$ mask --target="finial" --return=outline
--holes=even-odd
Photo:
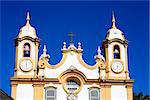
[[[101,53],[100,45],[99,47],[98,45],[97,55],[94,57],[97,59],[103,59],[105,62],[105,59]]]
[[[81,44],[82,43],[78,42],[78,49],[81,49]]]
[[[76,35],[72,32],[71,31],[68,35],[70,38],[70,44],[73,44],[73,36],[74,36]]]
[[[47,52],[46,45],[44,45],[43,52],[43,53],[40,57],[40,59],[45,58],[48,60],[49,60],[50,56],[50,55],[45,53]]]
[[[115,21],[116,23],[115,19],[114,10],[112,13],[112,29],[115,29],[116,28]]]
[[[27,13],[27,17],[26,20],[30,20],[30,16],[28,11]]]
[[[66,49],[66,42],[63,42],[63,49]]]
[[[44,45],[43,54],[47,54],[45,53],[47,52],[46,45]]]
[[[27,13],[26,22],[27,20],[26,25],[27,26],[31,25],[30,24],[29,22],[30,20],[30,16],[28,11]]]
[[[101,50],[99,45],[98,47],[98,50],[97,51],[99,57],[101,54]]]

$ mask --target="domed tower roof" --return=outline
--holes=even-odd
[[[19,38],[21,38],[27,36],[33,38],[37,38],[36,32],[35,28],[30,25],[30,16],[28,11],[27,13],[26,22],[25,26],[23,26],[20,30],[18,37]]]
[[[116,27],[116,23],[114,13],[112,15],[112,27],[108,30],[107,34],[106,39],[110,40],[115,39],[120,39],[124,41],[125,39],[123,32]]]

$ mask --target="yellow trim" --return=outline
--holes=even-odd
[[[128,56],[127,52],[127,48],[126,46],[124,52],[125,50],[125,57],[126,67],[125,65],[126,69],[125,71],[126,75],[126,79],[129,79],[128,66]]]
[[[18,46],[16,46],[16,55],[15,66],[14,77],[17,77],[17,73],[18,61]]]
[[[70,94],[70,92],[65,86],[66,83],[68,78],[75,78],[79,80],[80,82],[80,87],[73,93],[77,94],[81,91],[82,87],[86,80],[85,78],[86,78],[83,74],[82,76],[82,72],[76,71],[70,71],[72,72],[68,71],[63,72],[59,77],[59,80],[60,82],[63,86],[64,91],[68,94]],[[79,73],[80,73],[80,74],[79,75]]]
[[[11,84],[11,85],[16,84],[14,85],[21,84],[63,84],[63,82],[66,83],[62,80],[64,79],[59,79],[59,80],[55,78],[46,78],[42,80],[41,80],[37,78],[31,78],[27,77],[29,78],[10,78]],[[132,80],[127,80],[129,79],[123,80],[117,79],[113,80],[115,79],[110,79],[108,80],[106,79],[105,83],[100,81],[99,79],[93,79],[89,80],[91,79],[85,80],[83,79],[84,84],[87,85],[93,85],[93,83],[100,86],[101,87],[105,85],[120,85],[133,84],[134,81]],[[82,79],[82,76],[81,77]]]
[[[101,89],[100,94],[102,96],[100,96],[102,100],[111,100],[111,84],[109,83],[103,83],[100,85],[101,87],[100,91]]]
[[[33,84],[34,92],[34,100],[44,100],[44,85],[42,84]]]
[[[132,85],[133,84],[129,85],[126,86],[127,90],[127,96],[128,100],[133,100],[133,89]]]
[[[71,77],[69,77],[66,79],[64,85],[63,83],[63,88],[66,93],[68,94],[72,93],[66,88],[67,79],[70,79],[71,78],[75,80],[78,80],[77,84],[78,83],[79,84],[79,88],[76,88],[78,89],[73,92],[76,94],[78,94],[80,92],[82,85],[83,87],[83,82],[81,82],[81,80],[75,77],[69,76]]]
[[[24,72],[31,72],[29,71],[33,70],[34,63],[32,59],[33,58],[28,57],[24,57],[20,59],[19,64],[19,68]],[[32,68],[28,71],[25,71],[21,69],[21,63],[25,60],[30,60],[32,64]]]
[[[31,73],[30,72],[24,72],[28,75],[23,74],[25,75],[17,75],[17,78],[34,78],[34,75],[30,74]],[[26,73],[30,73],[29,74],[28,74]]]
[[[111,100],[111,86],[106,86],[105,89],[105,95],[106,99],[104,100]]]
[[[105,100],[106,96],[105,97],[106,93],[105,95],[106,91],[105,92],[106,89],[102,86],[101,85],[100,94],[100,100]]]
[[[64,64],[65,61],[67,57],[67,53],[63,53],[63,55],[62,59],[58,64],[54,65],[50,65],[47,60],[43,58],[44,59],[39,60],[39,64],[38,62],[40,68],[45,68],[45,66],[52,69],[55,69],[59,67],[63,64]],[[82,57],[81,53],[75,53],[77,54],[77,58],[78,58],[80,64],[86,68],[91,69],[89,70],[93,70],[97,68],[102,64],[103,64],[103,61],[99,60],[97,60],[97,63],[95,65],[91,66],[85,63],[82,58],[81,55]],[[71,52],[70,51],[70,53],[71,53]]]
[[[37,41],[35,44],[35,67],[34,71],[35,69],[34,73],[34,77],[36,77],[37,72],[37,68],[36,68],[38,64],[38,51],[39,43]]]
[[[63,54],[63,56],[61,60],[58,64],[54,65],[50,65],[47,60],[43,58],[44,59],[39,60],[39,64],[38,62],[40,68],[45,68],[45,66],[52,69],[55,69],[59,67],[63,64],[64,64],[65,61],[67,57],[67,54]]]
[[[16,100],[17,94],[17,84],[11,84],[11,97],[15,100]]]
[[[109,47],[105,48],[105,52],[106,60],[106,79],[109,79],[109,73],[108,75],[109,69],[109,61],[108,52],[108,48]]]
[[[97,61],[95,65],[91,66],[85,63],[83,59],[82,60],[82,55],[81,54],[77,54],[77,58],[78,58],[80,64],[86,68],[91,69],[89,70],[93,70],[97,68],[101,65],[102,62],[99,60]]]
[[[80,77],[83,81],[84,82],[88,79],[86,77],[81,71],[75,70],[71,71],[73,70],[67,70],[63,72],[59,75],[59,77],[58,78],[61,83],[64,81],[62,81],[62,77],[63,77],[68,74],[70,75],[71,73],[73,75],[74,74],[78,76],[80,76]]]
[[[110,76],[109,79],[121,80],[125,80],[127,78],[124,76]]]

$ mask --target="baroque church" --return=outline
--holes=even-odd
[[[30,25],[30,18],[29,13],[27,13],[26,22],[25,26],[21,28],[18,35],[15,40],[16,56],[16,60],[14,70],[14,76],[10,78],[11,84],[11,95],[14,100],[133,100],[133,79],[132,81],[129,75],[128,56],[127,50],[128,46],[128,42],[125,38],[124,33],[116,27],[115,17],[113,13],[112,20],[112,24],[111,28],[107,31],[106,37],[103,41],[101,46],[102,50],[98,46],[97,54],[95,54],[95,65],[89,65],[84,62],[82,55],[83,50],[79,41],[77,48],[72,41],[68,47],[65,41],[60,49],[62,53],[62,57],[61,61],[57,64],[53,65],[49,63],[50,57],[44,44],[43,49],[43,53],[39,55],[40,39],[37,37],[35,28]],[[103,51],[103,56],[101,52],[101,51]]]

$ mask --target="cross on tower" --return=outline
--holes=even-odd
[[[70,44],[73,44],[73,37],[76,35],[72,32],[71,31],[68,35],[70,38]]]

